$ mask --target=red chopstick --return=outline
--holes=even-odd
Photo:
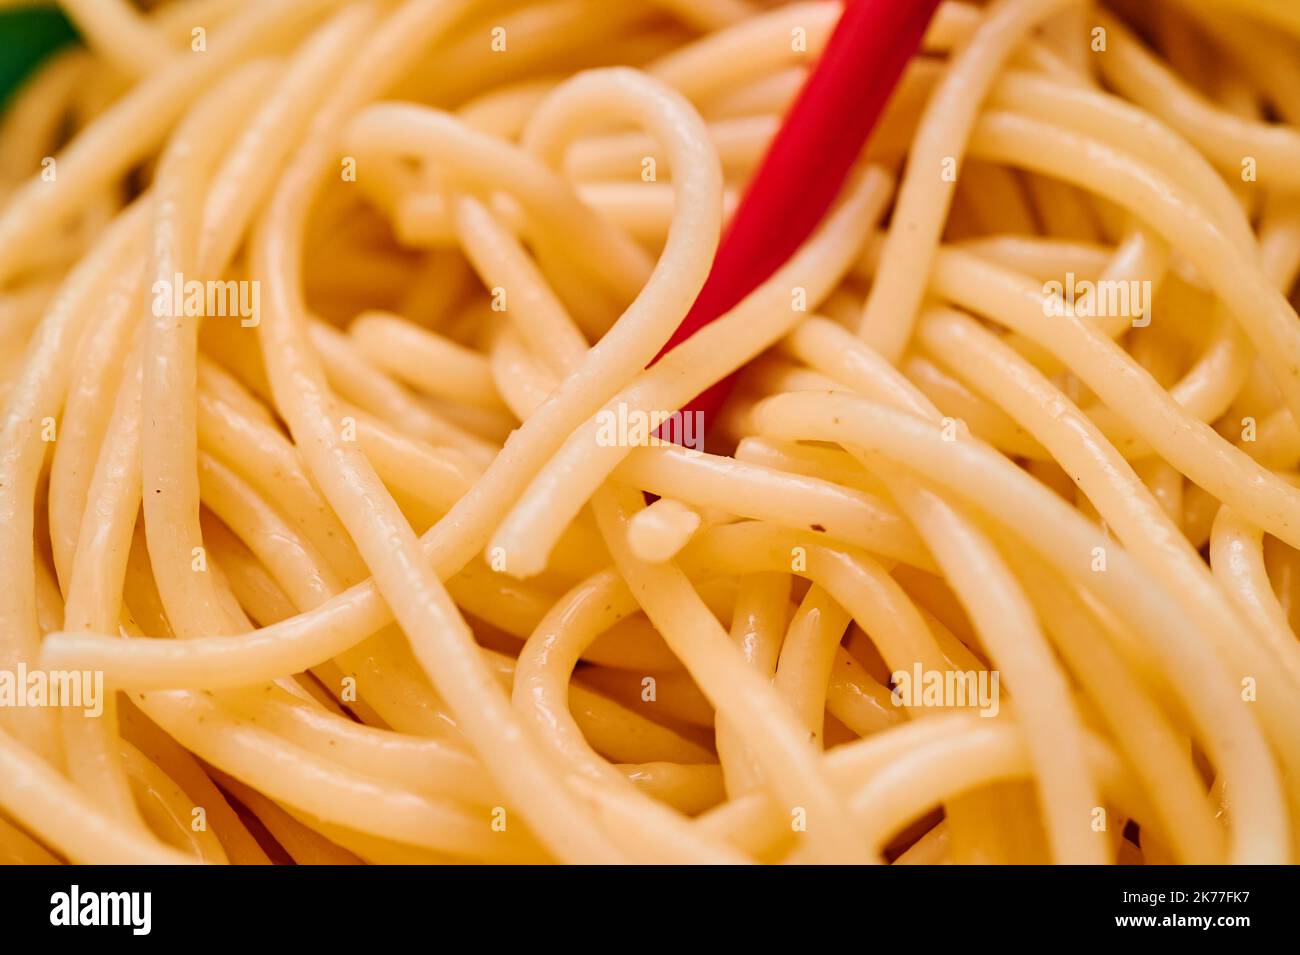
[[[825,49],[769,147],[723,235],[709,275],[690,311],[655,360],[736,305],[770,276],[798,249],[825,215],[878,120],[905,67],[918,48],[940,0],[849,0]],[[734,382],[735,374],[712,385],[682,411],[704,411],[706,427],[710,425]]]

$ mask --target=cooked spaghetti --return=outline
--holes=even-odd
[[[799,250],[736,306],[655,361],[703,287],[726,221],[841,14],[836,0],[777,5],[756,0],[187,0],[138,8],[121,0],[62,0],[84,43],[53,54],[9,101],[0,121],[0,855],[13,862],[1283,863],[1300,861],[1300,325],[1291,299],[1300,265],[1300,27],[1281,2],[945,0],[834,205]],[[691,399],[738,371],[738,383],[717,421],[696,417]]]

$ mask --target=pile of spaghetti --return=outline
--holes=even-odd
[[[1300,321],[1290,300],[1300,264],[1300,128],[1300,32],[1283,29],[1287,6],[1224,0],[943,2],[835,205],[797,252],[740,304],[655,361],[703,286],[727,218],[842,11],[836,0],[777,5],[756,0],[193,0],[136,7],[122,0],[64,0],[84,42],[51,56],[5,106],[0,127],[0,669],[17,689],[0,708],[0,858],[22,862],[505,862],[1276,863],[1300,860]],[[689,402],[736,371],[736,388],[702,444]],[[23,697],[38,675],[48,688],[104,689],[96,707]],[[685,443],[653,439],[658,422],[682,408]]]

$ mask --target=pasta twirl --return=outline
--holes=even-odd
[[[660,357],[707,280],[721,236],[840,15],[840,3],[701,0],[630,5],[581,0],[304,0],[226,4],[64,0],[84,45],[53,55],[8,100],[0,128],[0,857],[13,862],[296,863],[1292,863],[1300,861],[1300,576],[1300,320],[1294,304],[1300,259],[1296,110],[1300,37],[1264,1],[945,0],[833,205],[799,249],[738,304]],[[697,414],[691,400],[737,371],[739,386],[716,421]],[[1269,67],[1243,61],[1256,41]]]

